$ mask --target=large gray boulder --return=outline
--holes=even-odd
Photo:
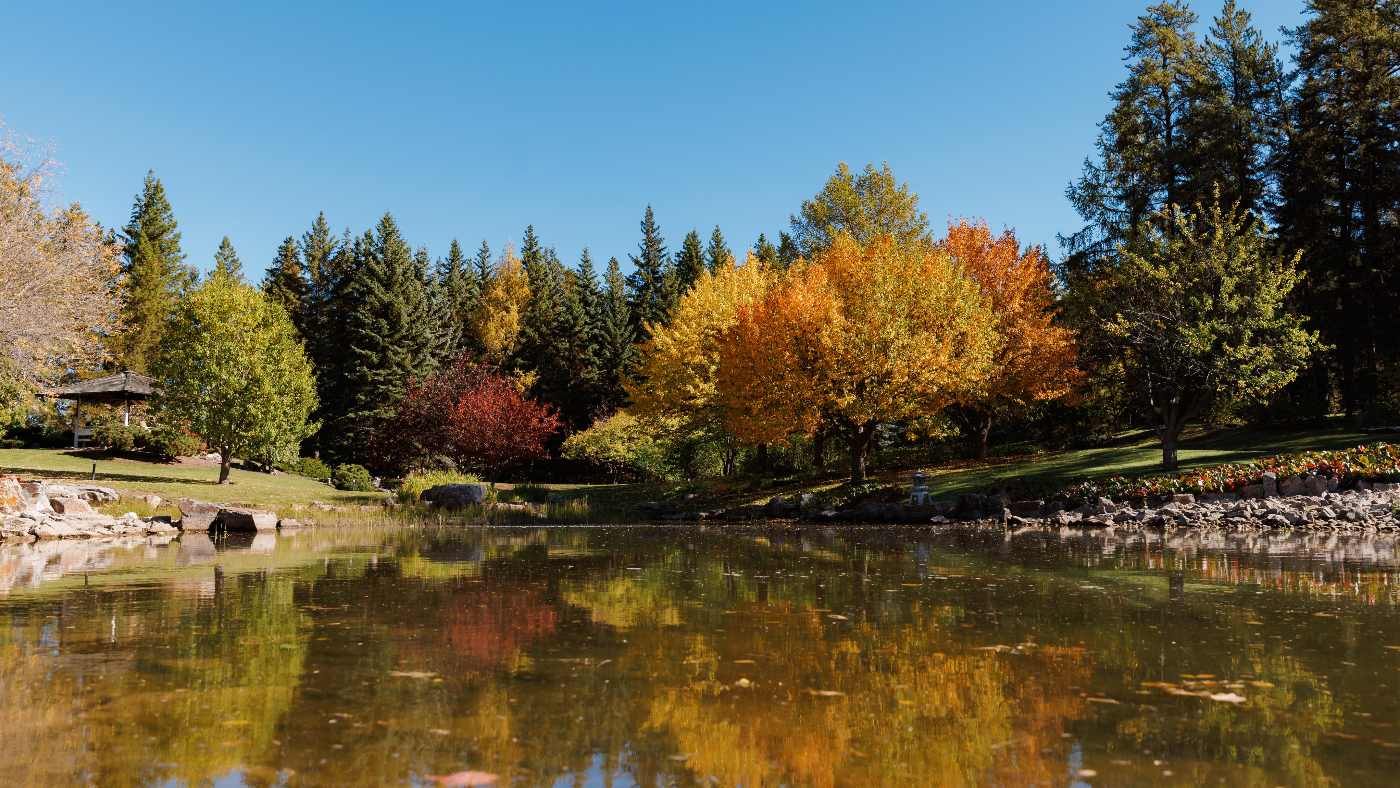
[[[437,485],[423,492],[421,496],[421,500],[435,506],[443,508],[461,508],[485,503],[487,495],[487,486],[483,484],[471,483]]]
[[[74,497],[52,498],[49,503],[54,513],[65,515],[93,515],[94,511],[89,503],[85,499]]]
[[[277,529],[278,517],[276,513],[268,511],[237,507],[221,508],[215,519],[216,526],[231,532],[246,532],[271,531]]]
[[[217,505],[188,499],[181,499],[177,505],[181,512],[180,530],[187,532],[205,532],[209,531],[220,511],[221,507]]]

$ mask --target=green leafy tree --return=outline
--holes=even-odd
[[[213,274],[228,276],[240,282],[243,278],[241,261],[229,238],[224,236],[215,254]]]
[[[127,369],[146,372],[153,362],[165,324],[182,293],[194,283],[196,273],[186,265],[180,244],[181,236],[163,184],[151,171],[147,174],[142,192],[136,196],[129,221],[122,232],[123,256],[120,276],[122,299],[120,329],[114,343],[118,364]]]
[[[305,322],[303,313],[308,297],[308,285],[299,248],[295,239],[289,235],[279,246],[274,261],[267,271],[261,286],[263,293],[285,310],[300,332]]]
[[[791,236],[802,256],[810,259],[817,253],[830,247],[838,234],[845,233],[862,245],[880,236],[890,236],[898,245],[931,244],[927,215],[918,209],[918,197],[905,182],[899,184],[887,162],[878,169],[869,163],[858,176],[845,163],[841,163],[817,195],[802,203],[799,213],[790,217]]]
[[[733,254],[727,244],[720,227],[716,225],[712,231],[709,242],[706,247],[706,266],[710,273],[714,273],[733,261]]]
[[[659,226],[656,221],[651,206],[647,206],[641,225],[642,237],[637,255],[631,257],[635,270],[626,278],[630,294],[630,306],[634,332],[640,340],[645,340],[649,335],[648,325],[663,325],[668,321],[672,305],[672,265]]]
[[[224,272],[216,272],[209,280],[182,300],[171,320],[155,370],[161,392],[155,407],[163,420],[187,425],[220,453],[219,483],[227,483],[232,458],[238,456],[270,462],[295,457],[300,441],[313,431],[307,420],[317,403],[311,366],[287,313],[265,296]]]
[[[1318,346],[1317,333],[1304,329],[1304,319],[1287,310],[1287,298],[1301,278],[1296,259],[1279,258],[1262,222],[1244,212],[1222,208],[1218,200],[1193,215],[1177,211],[1170,228],[1160,222],[1147,222],[1110,276],[1098,282],[1102,290],[1093,314],[1103,327],[1094,337],[1121,360],[1128,385],[1158,415],[1164,468],[1177,468],[1177,442],[1185,424],[1211,407],[1262,400],[1292,381]]]

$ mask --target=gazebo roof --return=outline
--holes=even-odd
[[[154,379],[128,370],[108,376],[82,381],[46,392],[49,397],[83,401],[106,402],[119,402],[144,399],[154,394]]]

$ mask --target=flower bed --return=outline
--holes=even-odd
[[[1242,463],[1232,463],[1200,468],[1174,475],[1161,475],[1133,478],[1119,476],[1087,481],[1061,491],[1057,497],[1075,501],[1093,500],[1101,496],[1115,499],[1142,498],[1182,493],[1240,493],[1247,485],[1262,484],[1266,473],[1272,473],[1279,481],[1300,476],[1315,476],[1336,480],[1342,489],[1353,486],[1360,481],[1400,481],[1400,445],[1377,443],[1344,450],[1311,452],[1278,455]]]

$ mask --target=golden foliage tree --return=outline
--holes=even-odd
[[[996,342],[994,319],[975,283],[965,276],[946,252],[880,237],[863,246],[844,234],[810,263],[795,269],[781,286],[770,289],[761,304],[741,309],[734,328],[727,333],[720,357],[718,387],[730,428],[747,441],[771,440],[775,435],[809,431],[820,422],[830,423],[847,439],[852,482],[865,479],[865,461],[878,423],[918,420],[978,391],[990,374]]]
[[[940,246],[980,288],[995,316],[998,339],[996,344],[992,372],[968,409],[974,420],[979,457],[986,456],[989,431],[997,418],[1023,410],[1033,404],[1068,396],[1080,375],[1076,365],[1076,347],[1073,332],[1054,323],[1055,302],[1048,259],[1038,246],[1022,251],[1012,230],[994,236],[985,222],[963,220],[951,223]]]
[[[51,378],[63,370],[92,363],[101,356],[100,337],[111,325],[116,306],[112,285],[117,272],[117,248],[76,204],[50,211],[42,204],[42,182],[50,168],[45,163],[29,169],[0,142],[0,283],[0,385],[17,382],[27,387]]]
[[[722,428],[725,420],[716,395],[721,352],[727,332],[737,323],[741,308],[763,298],[772,274],[750,254],[742,265],[735,265],[731,258],[713,272],[703,271],[691,289],[681,298],[667,324],[646,326],[651,338],[643,349],[643,362],[629,390],[636,415],[655,424],[679,423],[689,430]]]
[[[522,313],[530,296],[529,284],[521,261],[508,247],[496,265],[491,280],[485,289],[479,305],[473,317],[473,329],[484,351],[484,359],[493,364],[501,365],[514,353],[519,341]]]

